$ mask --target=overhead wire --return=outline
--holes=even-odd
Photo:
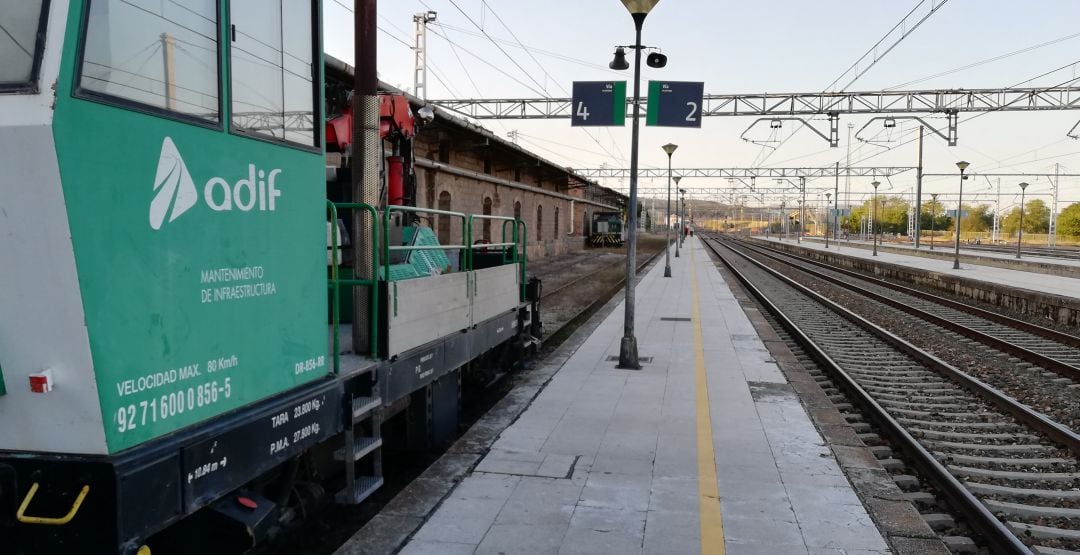
[[[893,32],[902,27],[909,17],[917,11],[927,0],[921,0],[909,12],[864,54],[823,90],[829,90],[854,69],[858,72],[848,83],[835,92],[842,92],[846,90],[889,53],[943,6],[949,0],[941,0],[941,3],[934,7],[910,29],[904,29],[900,38],[878,56],[875,51]],[[764,154],[759,164],[764,165],[772,155],[782,147],[804,127],[813,125],[809,122],[821,120],[820,116],[815,116],[797,127],[772,150],[767,152],[764,148],[759,152],[759,157]],[[875,55],[874,60],[860,72],[857,65],[871,53]],[[938,0],[929,0],[933,2]]]
[[[565,95],[570,95],[569,91],[547,71],[547,69],[525,45],[517,35],[502,18],[494,8],[487,3],[487,0],[481,0],[483,6],[486,6],[491,13],[496,19],[511,36],[519,47],[526,52],[530,58],[544,74],[546,80],[550,79]],[[580,129],[587,135],[611,157],[624,163],[628,162],[618,146],[610,129],[605,128],[615,150],[619,154],[617,156],[609,151],[600,143],[599,139],[595,136],[587,129]],[[488,36],[489,39],[495,41],[494,37]]]

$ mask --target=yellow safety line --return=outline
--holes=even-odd
[[[696,264],[695,249],[690,248],[691,265],[690,270],[692,291],[692,320],[694,335],[697,445],[699,504],[702,554],[726,554],[726,549],[717,478],[707,377],[706,373],[699,303],[698,281],[696,275]]]

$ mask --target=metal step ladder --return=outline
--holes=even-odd
[[[376,370],[372,369],[352,379],[346,384],[351,405],[351,416],[346,422],[343,446],[334,453],[335,459],[343,462],[345,466],[345,487],[336,494],[336,501],[341,504],[359,504],[383,485],[381,428],[382,422],[382,402]]]

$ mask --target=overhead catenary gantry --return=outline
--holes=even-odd
[[[1080,109],[1080,88],[1068,86],[1037,88],[945,89],[930,90],[743,94],[705,94],[702,115],[715,117],[728,116],[801,116],[843,114],[914,114],[962,112],[1064,110]],[[475,119],[568,119],[571,115],[571,98],[520,98],[516,99],[460,99],[432,100],[428,102]],[[641,98],[641,106],[647,105],[648,98]],[[627,100],[628,113],[633,101]]]
[[[857,177],[875,176],[888,177],[915,170],[915,167],[879,167],[875,166],[857,167],[830,167],[718,168],[672,168],[671,173],[672,177],[690,178],[765,179],[800,178],[812,179],[842,177],[846,176]],[[571,168],[574,173],[585,178],[606,178],[623,179],[629,177],[630,170],[625,168]],[[639,168],[638,175],[642,178],[667,178],[668,168]]]
[[[950,146],[955,146],[959,113],[1073,110],[1080,109],[1080,88],[1064,85],[1047,87],[1023,88],[900,90],[848,92],[776,93],[750,94],[706,94],[700,115],[712,117],[759,116],[759,121],[770,119],[779,122],[805,116],[827,116],[830,128],[828,135],[818,131],[835,148],[839,142],[839,115],[945,114],[949,130],[941,135],[948,137]],[[519,98],[515,99],[462,99],[432,100],[431,103],[474,119],[566,119],[571,117],[571,98]],[[631,112],[633,101],[627,100],[627,112]],[[641,98],[640,105],[647,106],[648,98]],[[799,120],[803,125],[812,126],[807,121]]]

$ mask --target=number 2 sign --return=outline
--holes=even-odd
[[[700,82],[682,82],[650,81],[648,90],[647,125],[652,126],[685,127],[700,128],[702,115],[704,83]]]

